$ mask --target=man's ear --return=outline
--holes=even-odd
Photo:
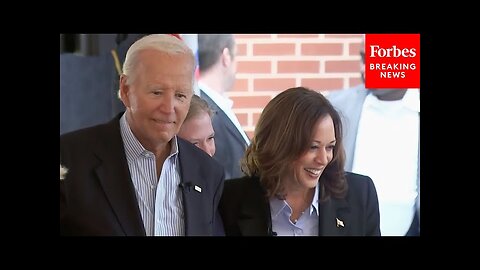
[[[232,59],[230,51],[228,48],[224,48],[222,52],[221,58],[223,66],[228,67],[231,65],[233,59]]]
[[[129,90],[129,85],[127,85],[127,76],[124,74],[123,73],[120,77],[120,82],[119,97],[122,101],[125,107],[129,107],[130,105],[129,97],[128,96],[130,89]]]

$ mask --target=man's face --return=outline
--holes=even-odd
[[[178,132],[188,112],[191,98],[193,94],[193,88],[192,84],[194,64],[190,58],[186,55],[169,55],[165,53],[154,50],[146,50],[139,53],[138,63],[135,70],[135,74],[131,79],[130,85],[125,85],[125,80],[120,81],[123,93],[122,100],[127,108],[129,124],[134,134],[144,147],[152,151],[160,144],[168,143]]]
[[[211,156],[213,156],[216,150],[214,137],[215,135],[210,115],[207,112],[203,111],[196,116],[189,119],[184,122],[178,134],[178,136],[188,141],[203,150]]]

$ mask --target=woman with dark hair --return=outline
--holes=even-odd
[[[342,142],[342,127],[339,115],[330,103],[322,94],[303,87],[289,88],[271,100],[264,109],[257,124],[252,142],[246,150],[242,163],[242,169],[247,176],[226,181],[219,208],[224,225],[226,235],[248,236],[259,235],[312,236],[380,236],[378,200],[375,187],[370,177],[345,172],[343,168],[345,160]]]

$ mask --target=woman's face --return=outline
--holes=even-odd
[[[333,158],[333,152],[336,142],[334,124],[330,114],[316,121],[314,128],[312,140],[307,151],[296,160],[293,163],[293,178],[294,186],[310,189],[316,187],[320,177],[325,168]]]

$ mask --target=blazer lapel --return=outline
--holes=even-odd
[[[98,138],[97,155],[101,162],[96,169],[96,173],[99,180],[100,184],[103,189],[118,220],[126,235],[144,236],[146,235],[141,215],[139,210],[138,205],[125,154],[123,144],[120,133],[119,122],[117,118],[112,122],[104,138]]]
[[[271,227],[270,208],[269,202],[265,197],[265,192],[261,187],[259,183],[258,179],[254,178],[246,181],[251,181],[251,184],[254,185],[254,188],[248,188],[244,198],[251,198],[243,201],[241,206],[238,224],[242,235],[257,236],[269,236],[269,232]]]
[[[218,116],[225,118],[224,122],[226,126],[229,133],[237,140],[243,145],[246,145],[245,141],[240,133],[232,121],[223,111],[220,111],[216,113],[221,115]]]
[[[268,230],[265,229],[267,225],[266,224],[265,220],[263,217],[256,215],[258,216],[246,217],[245,217],[239,220],[238,223],[242,235],[255,236],[268,236]]]
[[[335,199],[331,198],[330,200],[324,203],[320,203],[319,232],[319,236],[342,236],[349,235],[350,227],[349,227],[351,219],[349,210],[348,202],[344,199]]]
[[[180,171],[182,191],[184,200],[185,230],[186,235],[208,235],[213,232],[204,231],[204,228],[212,228],[213,226],[204,226],[213,220],[212,213],[207,213],[210,215],[205,214],[205,209],[210,209],[212,205],[205,205],[206,200],[204,199],[205,193],[201,193],[203,189],[207,188],[206,181],[202,177],[201,166],[204,164],[199,164],[197,159],[192,161],[189,148],[185,147],[185,142],[178,138],[179,154]]]

